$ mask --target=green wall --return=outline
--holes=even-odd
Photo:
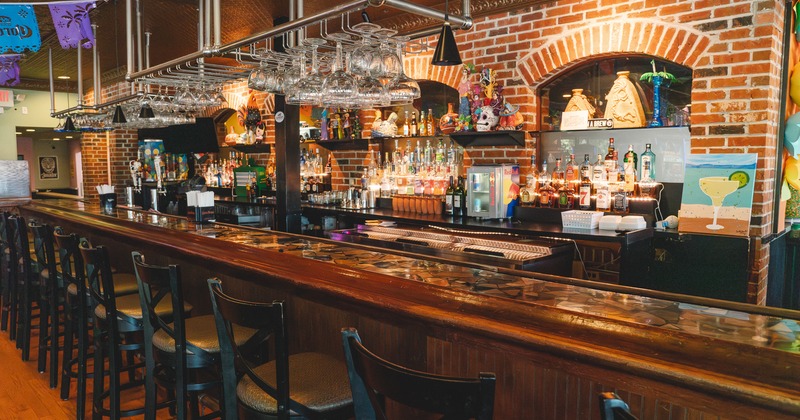
[[[25,99],[21,102],[15,101],[14,108],[3,108],[3,113],[0,114],[0,160],[17,160],[16,126],[47,127],[53,128],[57,126],[58,120],[50,117],[50,97],[49,92],[12,89],[15,95],[25,95]],[[77,94],[56,93],[55,97],[56,101],[55,105],[56,110],[65,109],[76,105]],[[27,109],[27,114],[23,114],[23,107]]]

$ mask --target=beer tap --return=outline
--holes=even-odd
[[[166,195],[166,189],[163,188],[162,182],[162,178],[161,155],[156,155],[153,159],[153,163],[155,168],[156,174],[157,185],[156,192],[162,195]]]
[[[133,184],[133,188],[137,193],[141,191],[141,181],[142,173],[141,175],[142,165],[139,160],[131,160],[129,167],[132,180]]]

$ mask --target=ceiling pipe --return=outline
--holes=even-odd
[[[127,56],[126,80],[131,80],[130,75],[134,73],[136,70],[134,66],[134,55],[133,32],[132,5],[132,0],[125,0],[126,14],[126,34]]]
[[[145,66],[149,68],[150,62],[150,40],[152,33],[150,32],[145,32]]]
[[[83,88],[82,65],[82,49],[80,45],[78,45],[77,52],[77,79],[78,89],[77,108],[82,110],[83,106]]]
[[[221,43],[221,0],[213,0],[213,16],[214,38],[214,43],[212,48],[213,54],[218,54]]]
[[[351,0],[334,7],[307,17],[299,18],[274,27],[270,29],[221,46],[219,51],[222,53],[228,52],[263,40],[270,37],[279,35],[325,19],[343,14],[352,11],[362,9],[368,6],[367,0]],[[126,79],[130,81],[160,72],[195,61],[205,55],[203,51],[198,51],[131,74],[126,75]]]
[[[142,40],[141,13],[140,0],[136,0],[136,42],[138,63],[137,70],[141,72],[143,65],[143,55]]]
[[[204,0],[198,0],[198,14],[197,45],[197,50],[203,50],[203,42],[205,30],[204,23],[204,16],[205,12],[204,5]]]
[[[50,86],[50,114],[52,118],[55,114],[55,99],[53,67],[52,58],[52,49],[48,47],[48,62],[49,72],[50,80],[49,78]]]
[[[93,47],[93,79],[94,101],[95,106],[99,104],[101,99],[100,90],[101,85],[100,80],[100,76],[99,55],[97,45],[98,38],[97,35],[97,27],[96,23],[91,25],[92,29],[94,38]],[[78,49],[82,48],[81,41],[78,41]]]
[[[446,14],[445,12],[412,3],[405,0],[368,0],[368,4],[375,7],[386,6],[419,15],[441,20],[444,20],[446,15],[449,22],[456,28],[467,30],[471,28],[473,24],[472,18],[468,16],[462,16]]]
[[[205,11],[204,16],[204,47],[203,45],[204,54],[210,54],[212,41],[211,40],[212,24],[211,19],[212,11],[211,0],[204,0],[205,3],[204,6]]]
[[[301,18],[304,17],[304,0],[296,0],[297,4],[297,18]],[[297,44],[300,45],[303,41],[303,33],[302,31],[298,31],[296,35],[297,35]]]
[[[296,12],[296,0],[289,0],[289,21],[293,21],[297,19]],[[290,47],[291,47],[295,46],[295,35],[291,33],[288,37],[287,42]]]

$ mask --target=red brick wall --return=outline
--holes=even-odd
[[[777,175],[775,155],[779,110],[781,44],[784,6],[780,1],[720,0],[560,0],[477,19],[472,30],[457,32],[456,37],[463,61],[494,69],[508,101],[521,105],[527,131],[538,129],[536,88],[559,72],[570,69],[586,61],[607,55],[642,53],[677,62],[693,69],[691,153],[749,152],[759,154],[751,236],[760,238],[772,231],[773,180]],[[466,164],[517,161],[525,172],[536,140],[528,138],[525,147],[467,149]],[[405,71],[410,77],[437,81],[456,87],[460,76],[460,67],[431,67],[429,53],[406,58]],[[752,250],[750,301],[764,303],[769,247],[758,245]],[[334,188],[343,188],[349,178],[358,177],[366,156],[366,152],[337,152],[333,180]],[[104,177],[95,154],[106,155],[103,143],[93,134],[84,136],[84,163],[87,192],[92,195],[91,183]],[[112,138],[112,166],[124,166],[126,150],[134,139],[114,131]],[[241,105],[248,92],[243,82],[227,87],[225,91],[232,108]],[[120,84],[102,93],[104,99],[128,92],[128,85]],[[265,115],[270,139],[274,138],[274,126],[270,116]],[[258,93],[256,97],[263,111],[265,94]],[[125,177],[115,169],[113,177]],[[268,156],[260,155],[259,161],[264,162]]]

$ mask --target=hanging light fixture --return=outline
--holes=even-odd
[[[115,108],[114,114],[112,119],[112,123],[115,124],[123,124],[127,123],[127,120],[124,114],[124,112],[121,106],[117,105]]]
[[[71,132],[78,131],[75,126],[71,116],[67,116],[63,127],[63,131],[67,132]]]
[[[445,12],[444,21],[432,59],[431,64],[437,66],[449,66],[462,64],[462,62],[454,36],[454,34],[448,19],[448,2],[445,0]]]
[[[139,118],[149,119],[151,118],[155,118],[154,112],[153,110],[148,103],[145,102],[141,107],[139,115]]]

